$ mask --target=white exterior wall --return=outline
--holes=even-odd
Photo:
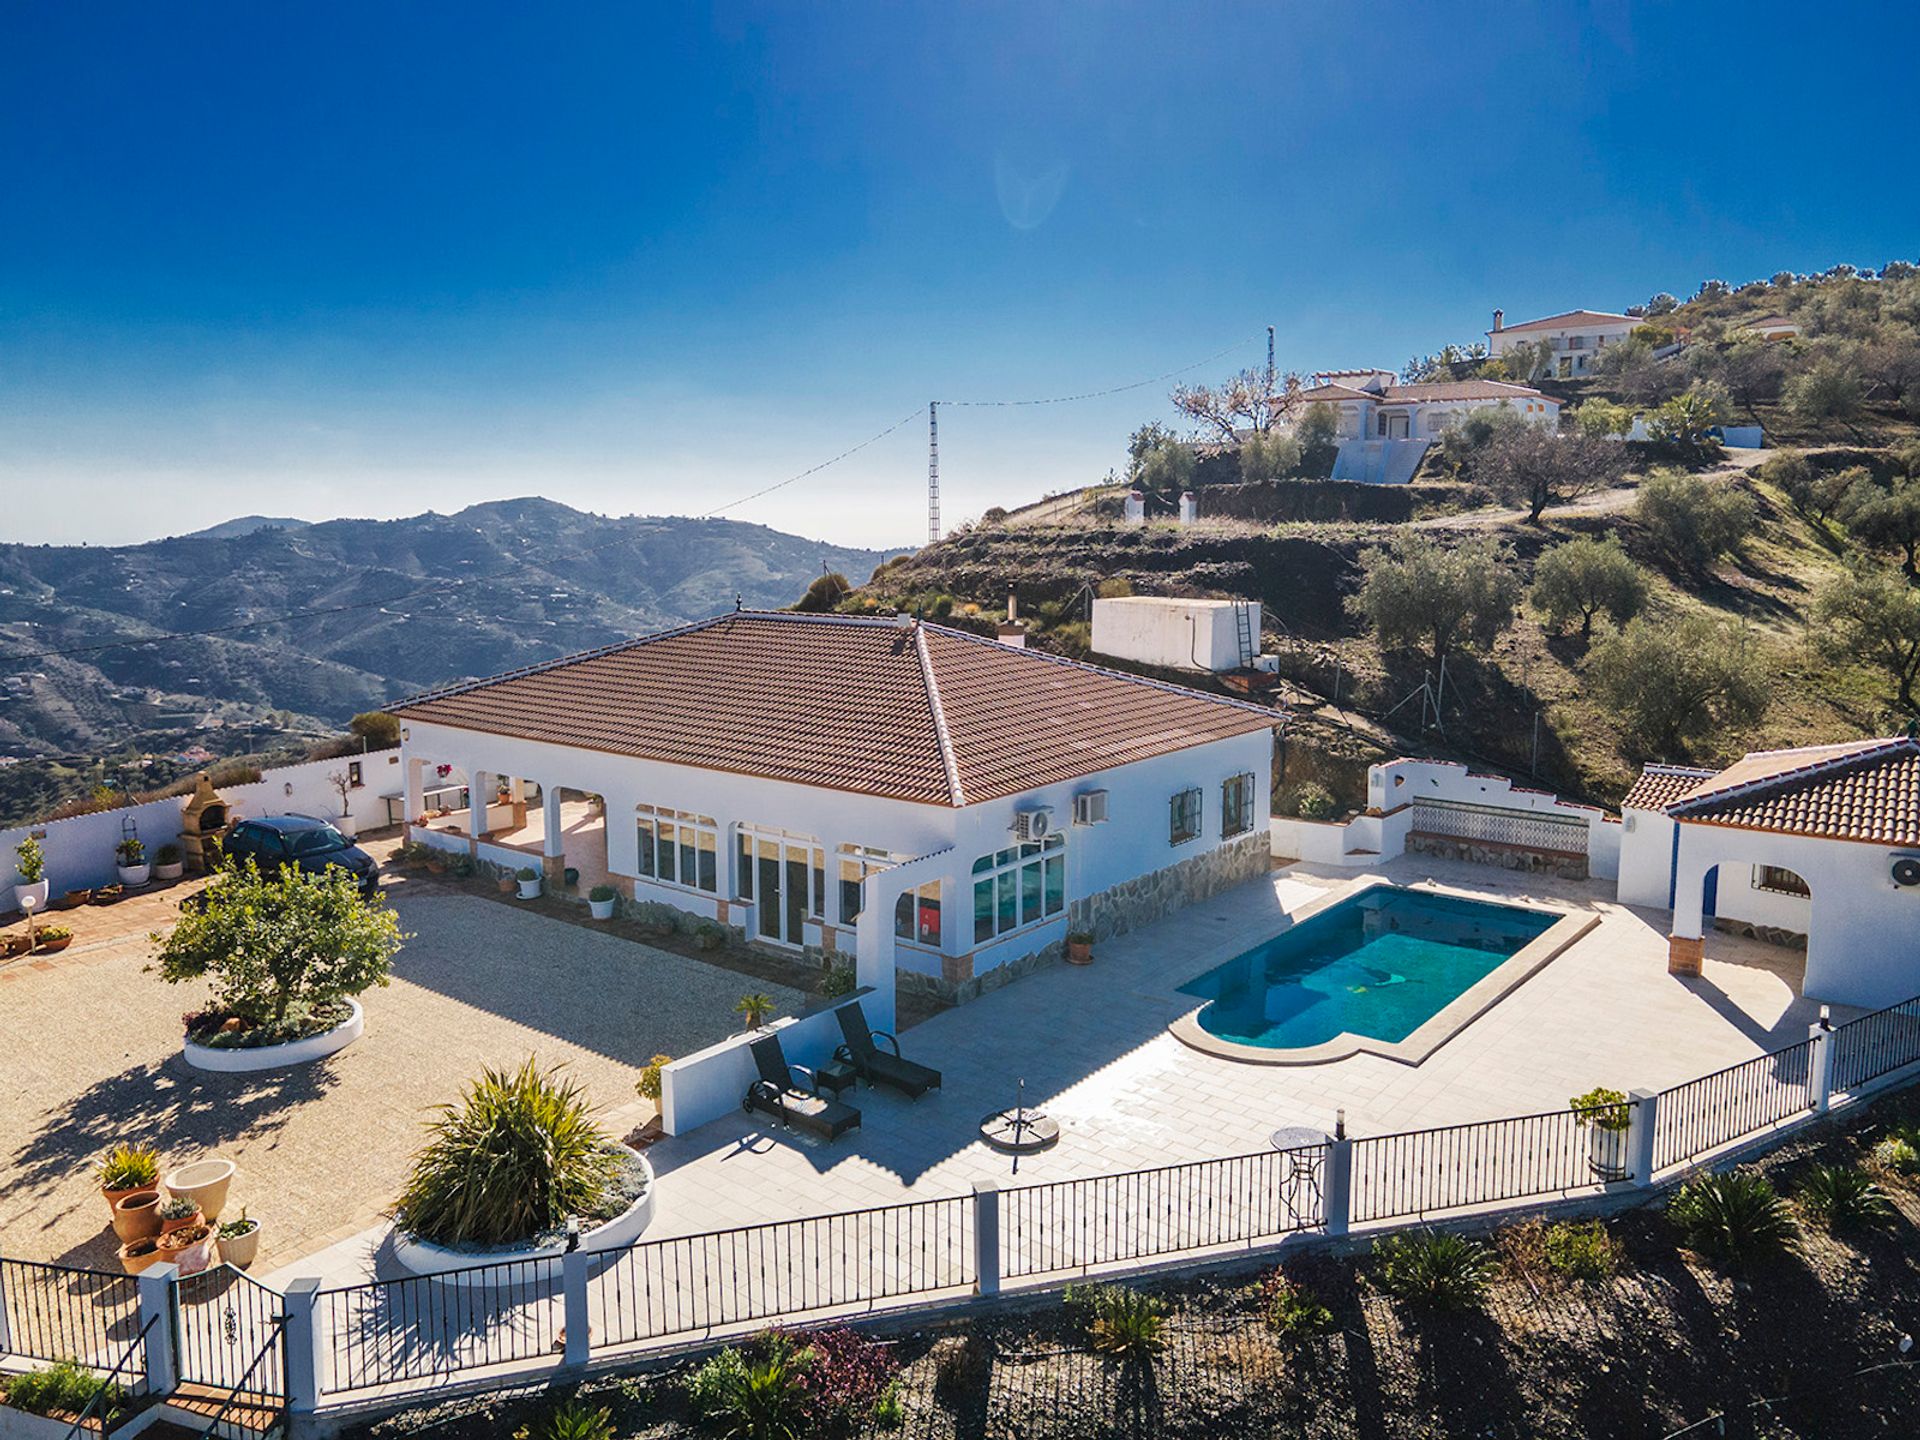
[[[1665,911],[1673,909],[1675,821],[1662,813],[1635,809],[1624,812],[1617,898],[1624,904]],[[1808,898],[1755,888],[1756,864],[1728,861],[1719,865],[1715,909],[1716,916],[1801,934],[1809,933],[1812,906]]]
[[[1801,875],[1813,892],[1803,928],[1809,939],[1803,993],[1818,1001],[1874,1008],[1904,1000],[1920,990],[1920,887],[1896,887],[1889,873],[1893,856],[1904,853],[1885,845],[1739,829],[1727,826],[1681,823],[1679,833],[1672,934],[1697,939],[1705,933],[1703,898],[1706,873],[1718,866],[1716,913],[1733,915],[1733,902],[1783,899],[1744,889],[1752,865],[1774,865]]]
[[[250,817],[278,814],[302,814],[330,820],[342,817],[341,797],[328,778],[356,763],[361,766],[362,784],[349,792],[346,812],[358,830],[372,830],[389,824],[386,797],[403,794],[401,751],[386,749],[266,770],[260,782],[219,787],[237,816]]]
[[[1203,600],[1151,597],[1096,598],[1093,607],[1091,647],[1098,654],[1163,668],[1218,672],[1238,669],[1242,665],[1235,610],[1249,611],[1250,630],[1257,651],[1261,625],[1259,602]]]

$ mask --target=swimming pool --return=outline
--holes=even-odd
[[[1514,984],[1586,930],[1577,924],[1553,947],[1534,946],[1565,919],[1545,910],[1377,884],[1335,902],[1265,942],[1180,986],[1180,992],[1208,1002],[1185,1023],[1225,1046],[1201,1045],[1222,1054],[1240,1051],[1319,1051],[1345,1036],[1358,1042],[1349,1049],[1371,1049],[1416,1061],[1424,1055],[1397,1052],[1402,1045],[1524,951],[1536,962],[1514,978]],[[1481,1006],[1449,1029],[1448,1034],[1480,1012]],[[1447,1038],[1428,1034],[1432,1048]]]

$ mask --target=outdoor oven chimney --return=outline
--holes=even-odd
[[[1013,584],[1008,584],[1006,618],[996,626],[996,636],[1000,643],[1016,648],[1025,648],[1026,628],[1018,618],[1016,589]]]
[[[1019,618],[1018,613],[1016,587],[1010,582],[1007,589],[1007,596],[1006,619],[1008,623],[1017,623]]]
[[[1504,313],[1503,309],[1496,308],[1493,314],[1493,323],[1492,328],[1493,332],[1497,333],[1501,331],[1503,327],[1503,323]]]

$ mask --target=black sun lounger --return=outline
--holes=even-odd
[[[888,1085],[916,1099],[929,1090],[941,1088],[941,1076],[938,1070],[901,1058],[896,1038],[889,1033],[870,1030],[858,1002],[841,1006],[837,1012],[845,1042],[835,1051],[835,1058],[848,1064],[871,1085],[878,1083]],[[886,1048],[875,1042],[884,1042]]]
[[[830,1141],[861,1124],[860,1111],[840,1101],[820,1096],[810,1081],[803,1085],[797,1080],[784,1055],[778,1036],[769,1034],[751,1041],[749,1045],[759,1076],[748,1089],[741,1108],[750,1114],[756,1111],[775,1118],[786,1128],[800,1128]]]

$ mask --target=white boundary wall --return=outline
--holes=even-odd
[[[0,914],[13,908],[13,888],[19,878],[14,867],[14,850],[29,834],[39,839],[45,852],[45,872],[55,898],[68,890],[108,885],[116,880],[114,852],[130,820],[151,861],[159,847],[177,840],[188,796],[177,796],[117,809],[0,830]],[[362,767],[362,787],[351,792],[349,813],[358,830],[371,830],[388,824],[386,795],[401,793],[400,750],[387,749],[269,769],[260,781],[219,788],[237,818],[296,812],[331,819],[340,816],[340,798],[326,777],[358,762]]]
[[[777,1036],[789,1065],[814,1069],[828,1062],[843,1039],[836,1013],[843,1005],[857,1004],[872,992],[863,989],[805,1016],[780,1018],[761,1030],[740,1033],[662,1067],[660,1107],[662,1127],[669,1135],[678,1135],[737,1110],[759,1074],[748,1044],[768,1032]],[[871,1020],[885,1030],[886,1024]]]

